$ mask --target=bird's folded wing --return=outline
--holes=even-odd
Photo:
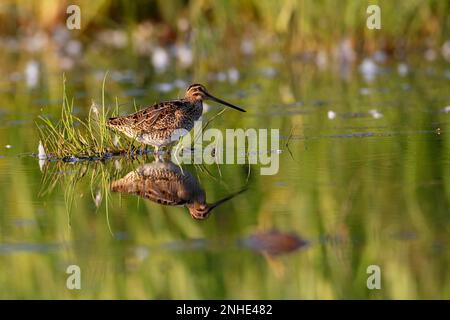
[[[142,110],[132,115],[134,120],[134,127],[140,131],[145,132],[151,130],[163,130],[170,126],[176,126],[180,119],[176,116],[180,107],[177,102],[166,102],[153,105]]]

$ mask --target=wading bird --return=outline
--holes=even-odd
[[[206,203],[206,195],[198,180],[188,171],[182,169],[170,161],[157,161],[142,165],[130,172],[122,178],[111,183],[111,191],[116,192],[134,194],[160,204],[172,206],[184,206],[188,208],[190,215],[195,219],[200,220],[207,219],[213,209],[246,190],[246,189],[239,191],[211,204]]]
[[[194,127],[194,122],[198,120],[201,116],[203,111],[203,100],[212,100],[224,105],[245,113],[245,110],[213,96],[206,89],[202,84],[192,84],[187,88],[184,98],[155,104],[130,115],[112,118],[109,119],[107,125],[111,128],[123,133],[127,136],[140,142],[147,145],[151,145],[155,147],[155,153],[157,154],[159,148],[166,146],[176,141]]]

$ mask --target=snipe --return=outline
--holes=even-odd
[[[244,189],[230,195],[220,200],[210,204],[206,203],[206,195],[198,180],[187,170],[181,170],[181,168],[170,161],[157,161],[142,165],[130,172],[122,178],[111,183],[111,191],[116,192],[134,194],[163,205],[176,206],[184,206],[188,208],[191,216],[195,219],[200,220],[208,218],[213,209],[246,190]]]
[[[127,136],[140,142],[145,144],[154,146],[157,154],[158,148],[166,146],[179,139],[185,133],[190,131],[194,126],[194,122],[198,120],[201,116],[203,111],[203,100],[209,99],[245,113],[245,110],[220,99],[210,94],[202,84],[193,84],[188,87],[184,98],[155,104],[130,115],[108,119],[108,126],[123,133]]]

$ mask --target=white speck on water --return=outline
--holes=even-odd
[[[235,68],[230,68],[227,73],[228,73],[228,78],[231,83],[235,83],[239,80],[240,76],[240,75],[239,71]]]
[[[406,76],[409,72],[409,68],[407,64],[405,63],[399,63],[397,67],[397,71],[400,76]]]
[[[127,46],[128,42],[128,35],[124,30],[116,29],[112,29],[108,30],[105,30],[99,33],[97,37],[103,43],[109,46],[111,46],[119,49],[124,48]]]
[[[101,190],[98,190],[95,196],[94,202],[96,207],[98,208],[101,204],[102,200],[102,195]]]
[[[319,69],[322,70],[326,68],[328,63],[328,57],[326,51],[322,50],[321,51],[320,50],[316,56],[316,64]]]
[[[373,55],[373,59],[377,62],[382,63],[386,61],[387,56],[385,52],[380,50],[378,51],[376,51]]]
[[[250,55],[254,53],[254,46],[252,41],[248,39],[243,39],[245,40],[242,40],[240,48],[242,53],[246,55]]]
[[[424,56],[427,61],[431,62],[435,60],[436,60],[437,56],[436,51],[434,49],[430,48],[426,50]]]
[[[227,77],[226,73],[222,72],[218,72],[216,75],[216,80],[222,82],[226,81]]]
[[[27,64],[25,68],[25,78],[27,87],[31,89],[36,87],[38,85],[39,79],[39,63],[33,60],[32,60],[27,63]]]
[[[344,64],[347,64],[354,61],[356,58],[356,54],[353,48],[353,44],[351,39],[347,38],[342,41],[341,42],[338,47],[337,51],[337,55],[340,62]]]
[[[193,62],[193,56],[191,48],[185,45],[181,45],[176,48],[176,55],[179,62],[181,66],[186,68],[191,66]]]
[[[169,83],[160,83],[155,85],[156,90],[160,92],[167,93],[165,92],[170,92],[173,88],[174,87],[173,84]]]
[[[46,160],[44,159],[39,159],[38,164],[39,162],[39,167],[41,172],[43,172],[43,169],[46,163]]]
[[[441,53],[443,57],[446,61],[450,61],[450,40],[447,40],[443,45],[441,49]]]
[[[47,153],[46,155],[45,150],[43,143],[42,145],[42,141],[39,140],[38,150],[39,168],[41,171],[42,173],[43,171],[47,157]]]
[[[189,20],[187,18],[181,17],[183,18],[178,19],[177,24],[178,29],[183,32],[189,31],[188,30],[190,26]]]
[[[336,118],[337,115],[336,112],[335,112],[331,110],[329,110],[327,114],[329,120],[330,118],[331,120]]]
[[[77,57],[81,55],[82,51],[82,45],[80,41],[76,40],[70,40],[65,47],[66,53],[73,57]]]
[[[148,248],[141,246],[140,246],[135,249],[135,253],[138,260],[141,261],[145,260],[148,256],[149,254],[149,252]]]
[[[361,88],[360,90],[360,94],[363,95],[368,95],[370,94],[372,90],[369,88]]]
[[[450,105],[445,107],[442,109],[442,112],[446,113],[450,113]]]
[[[161,73],[165,71],[169,65],[170,61],[169,53],[164,48],[160,47],[156,47],[153,52],[152,55],[151,59],[153,66],[158,73]]]
[[[41,141],[39,141],[38,150],[38,158],[41,160],[45,160],[47,157],[44,146],[43,145]]]
[[[73,68],[75,64],[75,62],[73,58],[66,56],[59,58],[59,64],[61,68],[61,69],[65,70],[69,70]]]
[[[12,146],[8,144],[6,145],[5,146],[6,149],[11,149],[12,147]]]
[[[267,77],[270,78],[274,77],[277,73],[277,72],[274,68],[268,67],[266,68],[261,69],[262,76],[263,75]]]
[[[359,70],[363,76],[366,81],[370,81],[373,80],[378,73],[379,72],[379,68],[377,64],[371,59],[367,58],[365,58],[362,62],[359,67]]]
[[[379,119],[383,117],[383,114],[379,111],[375,109],[371,109],[370,111],[369,109],[369,114],[375,119]]]
[[[32,35],[26,39],[25,44],[25,49],[30,52],[38,52],[40,51],[47,45],[48,41],[48,37],[46,33],[42,31],[38,31],[38,32]]]
[[[57,27],[53,33],[53,40],[60,45],[64,45],[70,39],[71,35],[68,29],[67,28],[60,25],[60,26]]]
[[[177,88],[182,89],[186,88],[187,84],[186,81],[185,81],[181,79],[176,79],[173,83],[173,85]]]

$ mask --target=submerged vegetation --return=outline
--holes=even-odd
[[[0,6],[0,69],[4,76],[0,84],[0,262],[0,298],[197,299],[296,299],[301,298],[352,299],[427,299],[450,298],[450,223],[448,217],[450,198],[450,105],[448,86],[450,79],[450,2],[437,0],[380,1],[210,0],[139,1],[111,0],[46,1],[4,0]],[[215,93],[249,109],[245,117],[231,112],[213,125],[219,128],[280,128],[280,139],[286,150],[280,154],[280,172],[273,176],[261,176],[253,165],[182,166],[198,178],[209,200],[220,199],[248,183],[249,191],[218,208],[204,223],[195,222],[183,208],[162,205],[128,194],[110,192],[111,183],[153,158],[126,156],[138,152],[140,145],[125,137],[120,139],[104,125],[109,116],[134,112],[133,108],[178,97],[192,80],[207,83]],[[65,24],[67,4],[81,5],[82,29],[68,31]],[[368,30],[365,26],[367,4],[381,5],[382,30]],[[66,290],[66,266],[76,264],[82,269],[82,290]],[[379,265],[382,270],[382,290],[367,289],[368,265]],[[205,115],[211,120],[220,113],[212,104]],[[41,171],[35,157],[29,157],[40,143]],[[332,60],[340,49],[344,58]],[[61,73],[69,79],[61,85]]]

